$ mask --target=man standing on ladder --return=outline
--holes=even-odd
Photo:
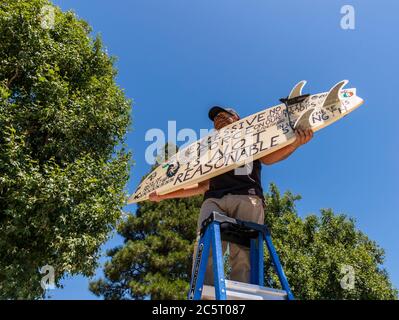
[[[310,129],[304,131],[295,129],[296,140],[292,143],[276,151],[246,165],[252,166],[252,170],[248,170],[245,175],[237,173],[234,169],[230,171],[200,183],[194,188],[184,190],[180,190],[164,195],[159,195],[155,192],[149,195],[149,200],[158,202],[165,199],[190,197],[197,195],[204,194],[204,200],[200,212],[197,225],[197,243],[199,239],[202,222],[209,216],[212,211],[223,213],[230,217],[241,220],[264,224],[264,201],[263,190],[261,184],[261,164],[270,165],[285,159],[293,153],[297,148],[311,140],[314,132]],[[250,255],[249,248],[231,242],[229,246],[230,254],[230,264],[231,268],[230,279],[234,281],[250,283]],[[209,110],[209,117],[214,123],[215,130],[218,130],[240,119],[238,114],[234,109],[215,106]],[[209,285],[213,285],[212,255],[212,247],[211,249],[205,276],[204,284]],[[227,245],[226,241],[222,241],[223,253],[225,252]],[[195,260],[195,251],[192,259]]]

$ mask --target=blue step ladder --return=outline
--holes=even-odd
[[[190,288],[188,294],[188,300],[195,300],[206,299],[227,300],[295,300],[282,267],[280,261],[272,242],[270,232],[266,225],[231,218],[219,212],[213,211],[207,219],[203,221],[200,233],[200,239],[198,243],[192,274]],[[246,246],[250,248],[250,261],[251,269],[250,284],[227,280],[225,280],[222,246],[221,240],[235,243]],[[282,290],[264,287],[264,270],[263,241],[265,241],[275,270],[278,276]],[[214,286],[204,285],[205,274],[211,245],[212,247]]]

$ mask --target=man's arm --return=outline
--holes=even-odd
[[[278,150],[259,159],[263,164],[270,165],[277,162],[281,161],[287,158],[300,146],[306,143],[311,140],[313,136],[313,132],[311,129],[303,130],[298,129],[295,130],[296,140],[292,143]]]
[[[203,194],[209,189],[209,180],[205,180],[207,181],[200,182],[197,187],[186,189],[182,189],[163,195],[158,195],[155,191],[149,195],[149,200],[152,201],[158,202],[162,200],[176,198],[184,198],[193,196]]]

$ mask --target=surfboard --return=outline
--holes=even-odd
[[[343,89],[349,81],[343,79],[326,92],[315,94],[301,94],[306,81],[301,81],[295,85],[286,98],[280,99],[280,104],[268,108],[239,120],[219,130],[215,130],[208,135],[181,149],[174,155],[153,170],[139,185],[135,191],[128,199],[128,204],[140,202],[148,199],[148,195],[154,191],[161,195],[170,193],[177,190],[195,187],[199,183],[236,168],[236,174],[247,174],[247,170],[251,170],[251,162],[282,148],[295,141],[295,129],[305,129],[310,128],[315,132],[343,118],[363,104],[364,100],[356,95],[356,88]]]

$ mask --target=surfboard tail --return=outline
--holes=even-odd
[[[341,105],[341,101],[340,97],[342,94],[341,92],[343,88],[349,81],[347,80],[342,80],[335,84],[329,91],[322,105],[322,106],[311,108],[305,111],[299,116],[294,125],[294,129],[299,129],[304,130],[312,127],[310,122],[310,118],[314,112],[319,112],[328,114],[330,119],[333,113],[330,109],[337,106],[337,105]]]

